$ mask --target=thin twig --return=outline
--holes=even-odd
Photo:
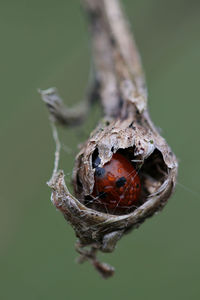
[[[147,92],[145,84],[145,80],[143,72],[140,58],[135,41],[130,32],[128,23],[126,19],[121,6],[118,0],[82,0],[89,17],[92,36],[93,55],[98,79],[99,79],[101,88],[100,91],[101,99],[105,114],[109,117],[115,117],[119,115],[123,116],[127,110],[128,101],[135,104],[141,113],[146,108],[147,96]]]
[[[59,139],[57,130],[55,124],[51,121],[52,132],[53,138],[55,142],[56,147],[55,152],[54,167],[53,171],[52,176],[48,183],[49,186],[53,186],[51,185],[54,184],[56,175],[58,171],[60,156],[61,144]]]
[[[43,90],[39,89],[38,92],[39,92],[49,111],[50,115],[52,121],[55,122],[60,125],[65,126],[70,126],[79,125],[85,120],[86,116],[87,116],[92,104],[91,97],[87,98],[87,101],[83,101],[78,104],[74,107],[70,108],[65,105],[62,99],[59,95],[56,88],[50,88],[46,90]],[[97,89],[96,84],[95,82],[93,86],[95,90]],[[93,92],[91,95],[93,95],[94,91]]]

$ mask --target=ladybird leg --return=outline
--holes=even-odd
[[[101,248],[101,251],[104,252],[112,252],[115,248],[116,244],[118,241],[122,236],[124,231],[123,230],[120,230],[116,231],[106,234],[103,239],[102,244],[103,244]]]

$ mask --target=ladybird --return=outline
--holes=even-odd
[[[116,210],[120,210],[133,208],[138,206],[139,202],[141,187],[140,179],[134,167],[129,160],[119,153],[114,153],[110,161],[106,163],[103,167],[99,167],[101,161],[99,157],[94,160],[93,165],[95,169],[94,179],[95,181],[92,195],[96,204],[105,207],[107,211],[112,212]]]

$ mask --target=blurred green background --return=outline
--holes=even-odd
[[[91,59],[87,26],[78,1],[46,0],[11,1],[0,0],[0,32],[1,40],[0,71],[1,95],[0,124],[1,152],[0,227],[1,242],[0,253],[0,299],[97,299],[163,299],[200,299],[200,262],[199,213],[200,208],[199,165],[198,159],[200,142],[199,135],[200,38],[200,2],[193,0],[123,0],[124,7],[129,17],[141,54],[146,74],[149,93],[149,105],[152,118],[172,147],[180,162],[178,185],[175,193],[162,213],[145,222],[140,228],[123,238],[113,254],[100,255],[101,259],[116,266],[116,275],[107,281],[102,280],[88,263],[81,265],[75,263],[76,254],[74,250],[75,237],[72,229],[50,203],[50,189],[45,185],[51,174],[53,166],[54,145],[46,109],[37,92],[37,88],[56,87],[69,105],[82,99],[86,88]],[[69,183],[77,144],[85,140],[97,121],[100,114],[97,105],[84,127],[60,131],[63,147],[61,165],[65,169],[67,183]]]

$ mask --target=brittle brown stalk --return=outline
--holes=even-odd
[[[175,156],[150,119],[147,106],[147,92],[139,54],[133,38],[130,32],[129,25],[118,0],[81,0],[88,16],[96,75],[95,75],[93,88],[88,97],[88,101],[74,110],[66,108],[54,88],[40,92],[44,101],[48,106],[52,121],[67,126],[82,122],[87,114],[93,99],[97,94],[104,111],[104,117],[85,143],[76,158],[73,173],[73,181],[75,196],[71,195],[64,181],[64,171],[58,171],[60,145],[55,125],[53,125],[54,138],[57,146],[55,157],[55,165],[52,177],[48,184],[52,190],[52,202],[62,213],[65,218],[73,227],[78,238],[76,249],[80,255],[80,263],[88,259],[105,279],[113,275],[114,268],[97,260],[97,251],[112,252],[118,240],[126,233],[139,226],[146,218],[150,217],[165,206],[175,187],[178,163]],[[115,152],[123,152],[135,165],[139,171],[142,187],[140,205],[127,210],[122,213],[109,212],[93,203],[86,202],[91,197],[94,185],[94,171],[93,162],[95,155],[99,155],[101,167],[111,160]]]

